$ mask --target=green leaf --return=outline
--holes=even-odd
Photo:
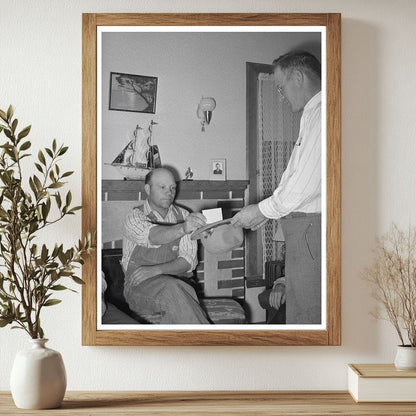
[[[40,149],[38,153],[38,158],[41,163],[46,166],[46,161],[43,153]]]
[[[17,127],[18,123],[18,119],[14,119],[16,120],[13,120],[11,127],[12,128],[12,132],[14,133]]]
[[[9,121],[10,123],[12,116],[13,118],[14,110],[14,109],[12,105],[10,105],[7,111],[7,121]]]
[[[48,186],[48,188],[54,189],[59,188],[65,185],[65,183],[63,182],[55,182]]]
[[[52,258],[55,259],[60,251],[61,250],[60,246],[56,245],[58,244],[56,242],[52,253]]]
[[[45,244],[42,245],[41,255],[41,259],[43,263],[46,261],[48,254],[48,250]]]
[[[67,171],[69,172],[66,172],[60,177],[63,178],[67,177],[73,174],[75,172],[73,171]]]
[[[46,153],[52,158],[53,158],[53,153],[51,149],[47,148],[45,148]]]
[[[53,139],[52,148],[54,153],[55,151],[56,153],[57,142],[56,144],[56,139]]]
[[[62,202],[61,198],[60,193],[56,193],[55,196],[54,194],[58,208],[60,208],[62,206]]]
[[[76,206],[72,208],[71,208],[70,212],[74,213],[73,212],[83,209],[82,208],[82,206]]]
[[[45,203],[43,204],[42,205],[42,217],[46,222],[47,217],[48,217],[50,210],[50,204]]]
[[[43,187],[42,188],[42,184],[38,177],[35,175],[33,175],[33,179],[34,183],[35,184],[38,191],[41,191]]]
[[[59,291],[65,290],[69,289],[65,286],[61,285],[55,285],[53,286],[49,289]]]
[[[68,148],[67,145],[66,147],[62,147],[59,152],[58,156],[61,156],[67,152]]]
[[[17,135],[19,136],[17,136],[19,140],[27,136],[29,133],[31,129],[31,126],[30,125],[28,126],[21,130],[21,132]]]
[[[51,306],[56,305],[62,302],[62,300],[56,299],[49,299],[42,305],[46,307],[49,306]]]
[[[27,141],[23,143],[20,148],[20,151],[24,151],[30,148],[31,146],[31,142],[29,141]]]
[[[0,318],[0,327],[4,327],[8,325],[12,322],[13,322],[13,318],[12,317],[8,317],[6,318]]]
[[[42,173],[43,173],[43,169],[41,165],[40,164],[35,162],[34,165],[36,166],[37,170],[41,172]]]
[[[83,280],[76,276],[73,276],[71,277],[74,282],[81,285],[83,285],[86,283]]]
[[[5,134],[7,138],[12,139],[13,136],[12,135],[11,131],[7,128],[4,129],[4,134]]]
[[[44,338],[44,332],[39,323],[38,328],[38,335],[40,339]]]
[[[61,277],[69,277],[73,276],[73,272],[69,271],[61,271],[60,274]]]
[[[7,122],[7,114],[2,110],[0,110],[0,118],[6,122]]]
[[[64,264],[66,263],[67,257],[66,259],[66,254],[64,252],[60,251],[59,253],[58,251],[58,257],[61,263]]]
[[[36,198],[38,193],[37,189],[35,185],[32,177],[30,177],[29,180],[29,185]]]
[[[67,195],[66,196],[66,205],[67,207],[71,204],[72,200],[72,196],[71,191],[68,191]]]

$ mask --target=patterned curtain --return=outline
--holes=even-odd
[[[301,113],[292,113],[288,103],[280,98],[274,85],[273,74],[260,73],[258,79],[258,106],[258,156],[259,154],[257,184],[260,194],[259,201],[271,195],[278,185],[288,162],[299,133],[299,128]],[[273,220],[267,222],[262,229],[263,257],[263,268],[266,261],[282,259],[283,255],[283,245],[279,230],[279,222]]]

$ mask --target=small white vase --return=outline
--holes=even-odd
[[[394,362],[396,369],[400,371],[416,371],[416,347],[409,346],[398,346],[396,356]]]
[[[10,384],[12,396],[16,406],[23,409],[45,409],[56,408],[61,405],[66,389],[66,373],[63,361],[60,353],[46,347],[47,339],[31,339],[31,349],[18,352],[15,358],[11,373]]]

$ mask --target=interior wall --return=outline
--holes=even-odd
[[[81,13],[90,12],[342,12],[342,347],[81,347],[81,296],[69,292],[62,294],[63,303],[45,310],[44,324],[50,347],[61,351],[66,365],[69,390],[158,390],[345,389],[347,385],[346,363],[392,362],[398,340],[391,326],[381,321],[374,321],[369,314],[373,307],[368,286],[360,277],[361,270],[369,264],[375,237],[386,230],[392,220],[404,227],[415,222],[416,195],[413,188],[416,181],[415,158],[416,148],[414,115],[416,111],[414,65],[416,61],[416,49],[411,45],[416,36],[416,3],[412,0],[264,0],[258,3],[247,0],[212,0],[208,3],[201,0],[64,0],[59,2],[51,0],[0,0],[0,35],[2,47],[0,86],[0,108],[13,104],[22,125],[33,124],[31,137],[34,149],[50,144],[54,137],[70,145],[68,157],[62,160],[62,167],[76,171],[70,182],[75,204],[81,198]],[[28,347],[28,336],[16,330],[0,328],[0,391],[9,389],[8,380],[15,351]],[[80,233],[80,215],[69,219],[45,236],[52,245],[57,240],[65,244],[75,243]],[[212,135],[226,113],[218,110],[213,117],[213,122],[206,134]],[[202,88],[189,97],[190,112],[194,113],[199,95],[205,92]],[[200,140],[202,152],[208,142],[188,134],[186,140]],[[197,120],[192,115],[192,127],[197,131]],[[245,136],[241,136],[241,147],[245,146]],[[241,119],[230,130],[245,122]],[[224,143],[217,134],[218,145]]]
[[[103,179],[119,179],[120,175],[114,167],[108,165],[130,140],[137,124],[146,129],[151,120],[159,123],[153,127],[153,143],[158,145],[163,163],[174,167],[182,179],[188,166],[192,168],[194,179],[209,179],[210,159],[227,159],[227,179],[246,179],[246,174],[246,62],[268,63],[289,50],[303,48],[315,53],[320,51],[320,33],[224,33],[172,32],[163,33],[121,33],[105,32],[102,37],[102,123]],[[157,77],[158,81],[155,114],[108,110],[110,72],[116,72]],[[197,106],[202,96],[213,96],[217,104],[212,116],[212,121],[202,133],[200,122],[196,115]]]

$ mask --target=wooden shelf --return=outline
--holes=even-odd
[[[196,415],[206,416],[245,415],[249,416],[308,415],[322,416],[329,415],[351,415],[386,416],[415,415],[415,403],[356,403],[347,392],[327,391],[311,391],[281,392],[277,391],[203,392],[133,392],[67,392],[61,408],[43,411],[17,409],[14,405],[11,395],[7,392],[0,392],[0,415],[37,415],[41,414],[50,416],[69,415],[77,416],[84,415],[109,415],[113,416],[142,415],[160,415],[173,416]]]
[[[222,199],[243,198],[245,190],[250,181],[244,180],[214,181],[206,180],[184,180],[178,182],[177,199]],[[144,180],[102,180],[102,188],[103,200],[130,200],[145,199],[144,184]]]

